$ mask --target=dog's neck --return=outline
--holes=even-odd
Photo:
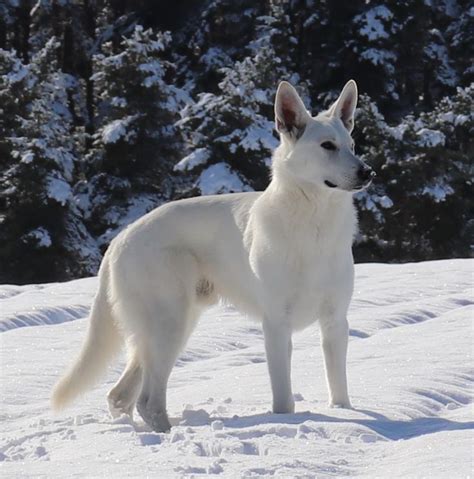
[[[282,142],[278,148],[274,151],[272,166],[272,179],[266,191],[270,195],[275,199],[280,198],[285,198],[292,203],[294,208],[300,206],[305,209],[311,207],[320,209],[338,204],[352,204],[352,196],[350,193],[336,189],[331,189],[324,185],[318,185],[296,177],[284,167],[284,159],[291,151],[291,145],[286,142]]]
[[[260,198],[264,203],[269,202],[272,206],[272,210],[278,217],[283,228],[296,234],[302,230],[315,229],[314,236],[338,237],[344,233],[346,240],[341,243],[344,248],[351,248],[352,239],[357,227],[357,221],[351,193],[335,189],[331,189],[323,185],[319,186],[295,177],[285,168],[281,157],[276,156],[286,152],[277,149],[273,158],[272,179],[269,185]],[[350,234],[345,234],[348,230]]]

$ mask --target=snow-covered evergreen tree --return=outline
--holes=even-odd
[[[455,65],[462,85],[468,85],[474,81],[474,65],[472,61],[474,57],[474,7],[471,0],[457,0],[457,2],[443,2],[447,10],[446,14],[451,17],[451,21],[447,23],[446,33],[446,37],[451,53],[451,58],[456,60]]]
[[[381,257],[389,260],[390,252],[394,249],[397,236],[387,231],[396,219],[397,210],[389,193],[389,184],[398,185],[398,178],[390,176],[390,165],[396,164],[395,148],[397,133],[388,126],[383,116],[369,96],[364,94],[359,96],[358,107],[356,111],[356,126],[353,134],[356,142],[356,153],[377,172],[377,176],[370,188],[356,195],[356,202],[359,212],[360,229],[356,241],[356,254],[364,261],[369,261]]]
[[[155,33],[137,25],[132,34],[123,38],[116,52],[112,43],[105,43],[102,48],[104,52],[94,57],[94,72],[95,92],[97,100],[97,130],[94,136],[94,145],[88,156],[85,174],[88,181],[78,186],[78,202],[89,221],[89,226],[95,235],[101,235],[101,243],[106,244],[124,226],[172,195],[173,189],[170,173],[177,159],[178,151],[182,150],[180,132],[174,125],[186,96],[184,92],[172,84],[174,69],[172,63],[165,57],[172,37],[167,33]]]
[[[270,2],[268,15],[258,17],[255,21],[257,36],[248,46],[250,55],[232,65],[219,70],[224,78],[218,83],[219,92],[200,94],[196,103],[189,106],[183,111],[183,118],[180,123],[187,141],[190,153],[175,166],[175,170],[195,175],[197,192],[204,194],[225,193],[252,189],[261,190],[268,184],[271,155],[277,144],[277,137],[274,131],[274,120],[273,105],[276,88],[282,78],[298,83],[298,76],[291,72],[292,62],[287,45],[292,43],[292,35],[283,35],[289,24],[289,19],[279,2]]]
[[[27,66],[12,54],[3,53],[1,62],[2,70],[10,64],[10,71],[1,71],[0,96],[5,97],[12,91],[16,92],[19,105],[8,103],[10,123],[2,125],[6,138],[6,167],[2,172],[1,190],[2,204],[2,219],[0,225],[0,235],[3,247],[1,269],[11,277],[21,280],[48,280],[69,278],[76,274],[92,274],[98,266],[99,256],[94,242],[83,226],[80,215],[73,202],[71,186],[74,180],[75,156],[75,145],[71,117],[67,104],[66,88],[69,77],[57,70],[57,55],[58,41],[53,37],[32,59]]]
[[[455,97],[445,97],[433,111],[416,117],[408,115],[397,126],[389,126],[374,104],[368,97],[362,96],[358,110],[356,134],[359,138],[359,147],[365,160],[379,172],[373,187],[357,195],[357,201],[360,211],[361,234],[357,239],[357,250],[361,259],[381,258],[385,260],[394,260],[401,257],[413,260],[419,260],[427,256],[431,258],[469,255],[471,242],[468,238],[473,232],[473,203],[470,199],[474,173],[471,154],[473,150],[472,132],[474,128],[474,85],[464,88],[459,88]]]
[[[469,0],[374,0],[368,1],[286,0],[209,0],[203,3],[180,0],[165,6],[153,0],[87,1],[4,0],[0,5],[0,117],[0,269],[7,281],[58,279],[95,273],[100,258],[96,241],[102,250],[121,227],[163,201],[188,195],[264,188],[268,180],[268,163],[276,138],[273,129],[273,97],[278,81],[284,78],[303,88],[305,103],[319,110],[330,105],[348,78],[356,79],[361,95],[355,134],[359,153],[377,169],[378,177],[371,188],[357,196],[361,227],[354,254],[358,260],[405,260],[469,254],[472,234],[472,106],[474,11]],[[21,267],[24,257],[34,268]],[[174,39],[158,32],[170,29]]]
[[[194,171],[200,172],[196,185],[202,194],[222,193],[247,190],[249,186],[254,189],[262,189],[268,180],[268,168],[272,150],[276,145],[276,139],[273,133],[274,124],[271,113],[274,93],[279,66],[269,50],[262,49],[256,56],[236,63],[233,68],[226,69],[224,79],[219,84],[220,94],[201,94],[197,103],[186,109],[181,123],[192,152],[175,166],[176,170],[185,172]]]
[[[370,93],[376,95],[382,99],[399,100],[397,79],[394,74],[399,54],[394,50],[394,35],[398,33],[400,27],[394,19],[394,13],[386,1],[369,2],[368,7],[353,18],[352,38],[347,42],[354,54],[354,72],[362,86],[370,85]],[[370,78],[379,77],[384,80],[371,84]]]
[[[473,253],[470,247],[474,233],[472,191],[474,179],[474,165],[472,160],[474,123],[474,83],[465,88],[458,88],[455,95],[442,99],[433,111],[421,114],[417,120],[410,122],[399,150],[409,150],[404,155],[408,171],[400,173],[402,184],[406,183],[407,195],[413,202],[410,212],[402,217],[403,222],[409,224],[413,233],[410,243],[411,248],[416,249],[414,255],[418,260],[427,255],[434,257],[467,256]]]
[[[177,49],[180,54],[180,59],[178,65],[179,73],[183,78],[191,92],[197,94],[205,91],[216,93],[218,84],[222,79],[221,68],[230,67],[237,61],[243,60],[248,43],[254,38],[256,18],[265,12],[264,2],[256,2],[252,0],[213,0],[215,1],[203,3],[204,7],[199,15],[190,17],[188,24],[184,26],[183,30],[180,35],[183,45]]]

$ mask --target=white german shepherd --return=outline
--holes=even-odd
[[[91,313],[88,335],[78,360],[55,387],[52,399],[53,408],[62,408],[94,383],[125,341],[128,353],[128,361],[125,371],[108,395],[111,414],[132,414],[135,404],[144,421],[157,432],[171,429],[166,409],[167,382],[175,361],[185,345],[203,309],[222,298],[233,304],[241,311],[262,321],[273,397],[273,412],[290,414],[295,409],[290,377],[291,333],[319,320],[331,406],[350,407],[346,375],[346,355],[348,339],[347,312],[353,289],[353,261],[351,246],[356,227],[356,217],[351,194],[369,185],[374,172],[354,154],[354,143],[350,135],[357,101],[357,84],[350,80],[331,109],[314,117],[309,114],[295,89],[287,82],[280,82],[275,101],[276,125],[281,137],[281,143],[274,153],[271,183],[264,192],[245,193],[203,197],[175,201],[160,207],[141,218],[115,238],[104,257],[99,274],[99,287]]]

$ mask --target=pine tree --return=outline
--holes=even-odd
[[[14,0],[0,1],[0,48],[7,50],[15,50],[17,54],[23,62],[28,63],[29,59],[31,55],[29,42],[31,21],[30,14],[34,4],[34,0],[24,0],[20,1]]]
[[[351,78],[360,79],[356,73],[357,61],[357,55],[350,46],[353,35],[352,21],[355,16],[360,13],[364,2],[358,0],[347,2],[340,0],[333,1],[321,0],[302,0],[298,2],[289,2],[291,25],[296,25],[294,36],[296,40],[291,54],[295,56],[297,65],[297,73],[309,84],[313,105],[320,105],[322,109],[329,107],[336,98],[341,88],[346,81]]]
[[[445,37],[451,53],[451,58],[456,60],[455,64],[460,80],[460,84],[464,86],[471,84],[474,80],[474,66],[472,60],[474,57],[474,13],[471,0],[459,0],[450,4],[450,2],[446,2],[446,7],[452,6],[453,9],[446,13],[452,17],[446,29],[446,33]]]
[[[397,32],[397,25],[394,13],[386,2],[380,1],[378,2],[370,2],[363,10],[353,18],[351,32],[353,38],[346,43],[354,53],[353,64],[354,74],[361,88],[375,98],[388,102],[399,99],[397,79],[394,75],[399,54],[394,50],[394,36]],[[373,83],[372,78],[379,78],[381,80]]]
[[[469,152],[473,151],[472,132],[474,128],[473,103],[474,84],[466,88],[459,88],[455,97],[445,97],[432,112],[418,116],[408,115],[397,126],[389,126],[372,101],[366,96],[361,96],[356,123],[356,137],[362,158],[374,167],[378,175],[372,187],[356,196],[360,214],[361,233],[357,240],[356,253],[361,260],[372,260],[378,258],[385,260],[418,260],[470,255],[470,239],[474,226],[471,220],[474,210],[474,202],[469,194],[474,178],[474,171]]]
[[[75,143],[72,128],[72,120],[67,104],[66,86],[69,78],[58,70],[57,59],[58,42],[53,37],[32,59],[30,64],[24,65],[11,54],[2,56],[2,67],[10,65],[11,71],[2,71],[2,81],[1,96],[10,89],[17,93],[19,101],[9,105],[10,124],[2,125],[6,136],[7,164],[2,176],[2,221],[0,225],[2,271],[11,279],[18,281],[44,281],[70,278],[76,275],[92,274],[97,269],[99,258],[95,243],[84,228],[80,216],[73,202],[71,185],[74,181],[75,155]],[[77,251],[74,244],[78,240],[83,248]]]
[[[250,0],[215,0],[207,2],[199,15],[192,15],[187,23],[179,34],[180,41],[176,51],[180,58],[178,62],[178,74],[188,86],[191,93],[196,94],[203,92],[218,93],[218,84],[222,79],[222,68],[230,67],[237,61],[243,60],[246,55],[246,47],[255,37],[256,18],[265,13],[265,6],[267,2]]]
[[[299,77],[293,73],[294,64],[290,46],[296,40],[288,34],[290,20],[283,7],[283,2],[271,1],[265,15],[255,18],[256,38],[248,44],[248,56],[229,67],[219,68],[223,78],[218,85],[218,92],[199,95],[197,103],[187,107],[180,122],[190,153],[177,164],[175,169],[195,177],[194,192],[204,194],[225,193],[253,189],[260,190],[265,188],[269,180],[269,170],[272,152],[278,143],[274,127],[273,101],[278,82],[283,79],[298,83]]]
[[[458,88],[456,95],[442,99],[433,111],[421,114],[417,120],[411,123],[404,136],[404,141],[410,141],[410,154],[408,158],[410,169],[410,174],[402,172],[402,178],[406,180],[407,196],[411,197],[413,204],[404,219],[413,229],[412,247],[417,248],[413,255],[416,259],[461,256],[468,256],[472,254],[470,247],[474,230],[473,218],[474,210],[474,201],[471,193],[474,180],[474,167],[472,162],[474,122],[474,83],[465,88]]]
[[[393,166],[398,162],[397,149],[397,144],[403,129],[389,127],[374,101],[366,94],[360,95],[356,112],[355,127],[353,135],[356,143],[356,153],[376,171],[377,175],[372,185],[367,189],[355,195],[355,201],[359,214],[359,232],[355,240],[355,254],[359,261],[372,261],[378,258],[385,260],[391,260],[395,258],[395,251],[398,246],[399,234],[395,227],[399,224],[397,216],[400,208],[399,204],[395,204],[392,196],[400,187],[398,179],[393,173]]]
[[[175,170],[199,174],[195,184],[201,193],[222,193],[252,189],[262,190],[269,181],[268,169],[273,149],[277,146],[273,118],[273,100],[275,89],[280,79],[287,78],[287,72],[272,49],[264,47],[253,57],[248,57],[231,68],[223,69],[224,78],[219,84],[219,94],[201,94],[196,104],[188,107],[184,112],[181,124],[191,153],[176,165]],[[209,181],[217,172],[211,188]]]
[[[361,228],[354,254],[360,260],[408,260],[471,254],[472,220],[471,184],[472,180],[472,69],[474,17],[468,0],[437,1],[409,0],[334,1],[320,0],[211,0],[204,2],[178,1],[165,7],[151,0],[110,2],[97,0],[73,1],[8,0],[0,3],[0,120],[0,270],[8,281],[57,279],[95,273],[100,256],[95,238],[103,248],[122,226],[163,201],[193,194],[263,189],[268,181],[268,164],[276,139],[273,129],[273,98],[278,81],[286,78],[301,88],[308,106],[308,91],[319,110],[330,105],[347,78],[355,78],[362,93],[355,133],[359,152],[379,173],[372,188],[357,196]],[[165,34],[153,34],[148,29],[173,31],[172,43]],[[23,259],[34,265],[28,272]],[[181,114],[179,128],[174,124]]]
[[[177,158],[177,153],[181,148],[180,134],[175,125],[180,108],[186,97],[184,92],[171,83],[174,72],[173,64],[166,58],[171,39],[169,33],[158,33],[136,26],[132,34],[122,40],[116,52],[112,42],[103,44],[103,53],[94,56],[94,71],[95,93],[98,115],[94,145],[88,156],[85,174],[88,181],[80,185],[78,192],[79,203],[89,221],[90,230],[97,236],[103,235],[100,244],[107,244],[118,231],[131,221],[171,196],[173,189],[170,173]]]

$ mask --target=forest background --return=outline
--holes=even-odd
[[[271,152],[278,143],[273,121],[273,102],[277,84],[282,78],[295,84],[313,115],[329,106],[349,78],[357,80],[360,92],[355,128],[356,152],[378,172],[371,188],[355,196],[361,226],[353,247],[356,261],[398,262],[472,256],[473,221],[474,39],[474,8],[468,0],[317,1],[208,0],[202,1],[0,0],[0,283],[31,283],[67,280],[96,274],[104,251],[114,236],[130,222],[166,201],[192,196],[264,189],[268,183]]]

